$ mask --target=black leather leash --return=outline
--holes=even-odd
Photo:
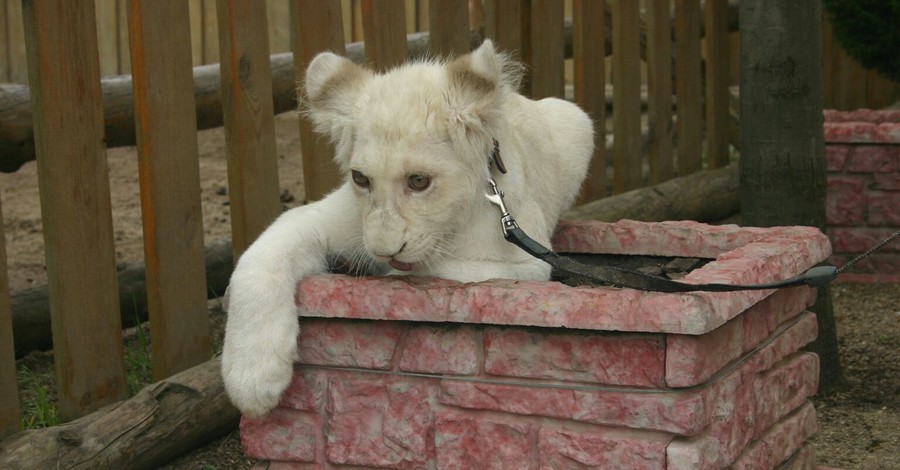
[[[501,225],[505,239],[519,247],[531,255],[542,260],[562,272],[615,286],[641,290],[672,293],[701,291],[714,292],[729,292],[751,290],[765,290],[789,287],[806,286],[818,287],[833,281],[839,274],[856,262],[900,236],[900,230],[863,254],[846,263],[841,269],[828,265],[813,267],[800,276],[770,283],[747,285],[736,285],[712,283],[702,284],[690,284],[618,267],[610,266],[589,265],[558,254],[528,236],[518,225],[507,209],[503,200],[504,194],[498,187],[493,177],[488,177],[489,192],[484,196],[499,209],[501,214]],[[489,161],[489,167],[495,165],[502,174],[507,172],[500,156],[498,143],[495,139]]]

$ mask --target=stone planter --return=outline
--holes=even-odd
[[[569,287],[559,283],[500,280],[471,284],[424,278],[358,278],[325,274],[306,279],[298,287],[297,301],[301,317],[300,364],[279,408],[262,420],[243,418],[240,431],[247,455],[273,462],[275,468],[330,468],[347,464],[370,467],[462,469],[487,468],[535,469],[540,468],[767,468],[789,460],[795,469],[813,467],[812,446],[806,443],[816,430],[815,412],[808,398],[817,391],[818,357],[798,350],[816,337],[816,317],[804,309],[814,301],[814,291],[806,287],[763,292],[665,294],[604,287]],[[553,244],[558,251],[716,258],[685,277],[688,282],[758,283],[795,275],[828,257],[831,245],[819,230],[795,227],[765,229],[705,225],[692,222],[646,223],[623,221],[611,224],[595,222],[562,223]]]

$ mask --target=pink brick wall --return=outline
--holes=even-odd
[[[882,111],[859,110],[851,112],[825,111],[825,133],[827,168],[827,212],[828,234],[832,242],[834,254],[830,260],[838,266],[900,229],[900,111]],[[842,279],[873,282],[900,282],[900,239],[883,248],[880,252],[854,266]]]
[[[813,456],[808,440],[815,431],[815,413],[808,399],[818,388],[818,357],[799,350],[816,337],[816,319],[804,309],[815,300],[810,288],[735,294],[652,294],[612,288],[571,288],[560,284],[495,281],[473,284],[421,278],[354,278],[331,275],[304,279],[297,291],[301,316],[300,359],[293,381],[277,409],[263,419],[242,419],[241,434],[246,454],[272,462],[270,468],[426,468],[457,469],[620,468],[647,469],[762,468],[790,460],[795,468],[812,468]],[[613,252],[717,257],[715,261],[688,275],[689,281],[762,282],[803,271],[831,253],[824,235],[811,229],[714,227],[688,222],[650,224],[625,221],[614,224],[591,223],[563,224],[554,244],[565,251],[596,252],[598,240]]]

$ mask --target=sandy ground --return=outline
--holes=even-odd
[[[815,439],[819,464],[850,469],[900,469],[900,349],[900,285],[870,285],[838,284],[833,293],[843,362],[847,378],[847,385],[832,395],[815,399],[819,417],[819,433]],[[11,292],[46,283],[36,167],[34,163],[30,163],[14,174],[0,174],[0,195],[2,202]],[[121,263],[141,262],[143,255],[136,153],[133,148],[121,148],[108,151],[117,261]],[[205,238],[206,243],[230,236],[230,228],[223,130],[202,131],[198,139]],[[296,117],[290,113],[276,117],[276,124],[280,187],[285,206],[295,206],[304,199]],[[235,432],[177,461],[166,468],[181,469],[213,468],[217,469],[246,468],[254,463],[242,456]],[[214,308],[214,316],[222,317]]]

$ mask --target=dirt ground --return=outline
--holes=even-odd
[[[900,469],[900,317],[900,285],[837,284],[832,292],[846,382],[845,386],[832,395],[815,397],[820,431],[815,439],[818,464],[849,469]],[[35,164],[31,162],[14,174],[0,174],[0,199],[2,203],[11,292],[46,283],[37,178]],[[108,155],[117,259],[119,263],[141,262],[143,255],[136,153],[133,148],[109,149]],[[199,139],[202,204],[206,244],[230,236],[230,228],[223,130],[201,131]],[[285,206],[299,205],[304,198],[296,117],[290,113],[276,117],[276,126],[280,184]],[[242,455],[236,431],[164,467],[170,469],[227,469],[248,468],[255,463]],[[214,300],[211,304],[214,317],[221,321],[221,313]]]

